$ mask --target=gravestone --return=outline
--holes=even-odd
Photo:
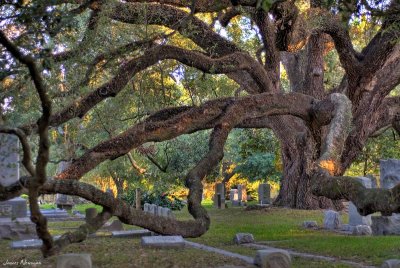
[[[391,259],[387,260],[382,264],[381,268],[400,268],[400,259]]]
[[[231,189],[230,192],[230,199],[232,206],[239,206],[240,204],[240,202],[238,196],[238,190],[236,189]]]
[[[136,188],[135,197],[135,206],[137,210],[141,210],[141,193],[140,188]]]
[[[394,159],[389,159],[385,160],[380,160],[380,182],[381,188],[389,189],[394,187],[395,186],[400,183],[400,160]]]
[[[262,268],[290,268],[291,266],[291,259],[290,255],[286,250],[274,249],[269,249],[265,250],[258,250],[256,256],[253,263]]]
[[[241,244],[250,243],[254,243],[255,241],[253,235],[249,233],[237,233],[234,238],[233,240],[235,244]]]
[[[144,212],[150,212],[150,204],[148,203],[144,203]]]
[[[316,221],[304,221],[303,223],[303,227],[306,228],[318,228],[318,225]]]
[[[386,160],[380,160],[380,182],[381,188],[389,189],[395,186],[400,183],[400,160],[394,159],[388,159]],[[400,214],[395,214],[395,213],[391,216],[372,216],[372,230],[374,235],[400,235]]]
[[[335,211],[331,210],[328,210],[324,212],[324,222],[323,222],[325,230],[326,229],[333,230],[342,228],[341,227],[341,221],[339,213]]]
[[[225,187],[223,183],[216,183],[215,188],[215,194],[213,199],[214,201],[214,207],[222,209],[226,208],[225,207]]]
[[[155,248],[159,248],[163,249],[168,248],[183,248],[185,244],[185,242],[182,236],[148,236],[146,237],[142,237],[141,240],[141,245],[144,247]]]
[[[244,205],[247,201],[247,197],[246,188],[244,185],[239,185],[237,186],[238,194],[238,199],[240,203],[240,205]]]
[[[5,238],[9,239],[16,238],[21,239],[33,237],[36,237],[35,226],[27,216],[27,203],[25,199],[18,197],[6,201],[0,202],[0,238]],[[10,186],[19,181],[19,158],[18,149],[19,151],[18,139],[16,136],[7,134],[0,134],[0,185],[4,187]]]
[[[368,174],[365,176],[371,180],[371,188],[378,188],[378,184],[377,179],[374,175],[370,174]]]
[[[62,209],[71,210],[74,205],[73,197],[68,195],[62,194],[56,194],[56,202],[57,208]],[[58,166],[57,169],[56,174],[58,174],[62,172],[66,169],[67,169],[70,164],[70,162],[65,161],[61,161]]]
[[[365,216],[361,216],[358,212],[356,207],[351,201],[349,204],[349,225],[353,226],[362,225],[366,225],[370,226],[372,224],[371,215]],[[358,177],[357,180],[361,182],[366,188],[371,188],[372,186],[371,179],[366,177]]]
[[[372,230],[370,226],[368,225],[358,225],[353,228],[352,233],[354,235],[361,236],[366,235],[364,236],[372,235]]]
[[[260,184],[258,188],[258,196],[259,204],[262,205],[269,204],[271,203],[270,194],[270,185],[268,184]]]
[[[142,229],[140,230],[135,230],[117,231],[112,231],[112,237],[121,238],[136,238],[146,236],[152,236],[152,232],[146,229]]]
[[[19,180],[19,156],[18,152],[19,148],[18,138],[16,136],[7,134],[0,134],[0,184],[5,187],[11,185],[15,183]]]
[[[57,268],[92,268],[91,254],[82,254],[70,253],[68,254],[64,254],[57,257]]]

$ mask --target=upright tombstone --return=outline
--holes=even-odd
[[[214,207],[222,209],[226,208],[225,207],[225,187],[223,183],[217,183],[215,186],[214,204]]]
[[[380,182],[381,188],[389,189],[395,186],[400,183],[400,160],[394,159],[388,159],[386,160],[380,160]],[[400,235],[400,214],[395,214],[395,213],[391,216],[372,216],[372,230],[374,235]]]
[[[271,191],[270,186],[269,184],[260,184],[258,188],[258,196],[259,204],[262,205],[269,204],[271,203],[270,192]]]
[[[10,239],[16,237],[22,239],[30,237],[35,237],[35,226],[27,216],[27,203],[25,199],[18,197],[0,203],[0,238],[6,238]],[[19,181],[19,168],[18,139],[16,136],[7,134],[0,134],[0,182],[1,186],[6,187],[11,185]]]
[[[56,202],[57,208],[62,209],[71,210],[74,205],[73,197],[68,195],[62,194],[57,194],[56,197]],[[56,173],[58,174],[64,171],[70,164],[70,162],[65,161],[61,161],[58,166],[57,171]]]
[[[240,205],[240,201],[238,197],[238,190],[236,189],[231,189],[230,192],[230,199],[232,206],[238,206]]]
[[[242,205],[245,203],[246,203],[247,199],[246,187],[243,185],[239,185],[237,186],[238,194],[238,198],[241,206]]]
[[[372,224],[371,215],[365,216],[361,216],[358,212],[356,207],[351,201],[349,204],[349,225],[353,227],[354,227],[358,225],[366,225],[370,226]],[[366,177],[358,177],[357,180],[361,182],[366,188],[372,188],[372,183],[370,178]]]
[[[135,206],[137,210],[141,210],[141,193],[140,188],[136,188],[135,197]]]

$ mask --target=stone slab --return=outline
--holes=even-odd
[[[237,233],[234,238],[233,240],[235,244],[253,243],[255,242],[253,235],[250,233]]]
[[[391,259],[387,260],[382,264],[381,268],[400,268],[400,259]]]
[[[150,236],[146,237],[142,237],[141,239],[141,243],[142,247],[159,248],[165,249],[166,248],[183,248],[185,244],[185,242],[182,236]]]
[[[9,186],[18,181],[19,179],[19,152],[18,154],[19,148],[19,143],[18,139],[15,135],[7,134],[0,133],[0,184],[3,186]]]
[[[25,240],[13,241],[10,243],[10,248],[13,249],[25,249],[40,248],[42,245],[42,240],[40,239],[29,239]],[[54,236],[53,239],[58,239],[62,236],[56,235],[58,236]]]
[[[57,257],[57,268],[92,268],[91,254],[77,254],[71,253],[69,254],[64,254]]]
[[[370,226],[372,223],[371,219],[371,215],[365,216],[360,215],[357,210],[356,206],[351,202],[349,204],[349,208],[348,212],[349,216],[349,225],[355,226],[360,225],[366,225]],[[357,180],[362,183],[364,187],[368,188],[372,188],[372,183],[370,178],[366,177],[358,177]]]
[[[21,197],[17,197],[6,201],[0,202],[0,217],[15,218],[22,218],[27,217],[27,201]]]
[[[380,182],[381,188],[389,189],[392,188],[399,183],[400,183],[400,160],[396,159],[388,159],[384,160],[380,160]]]
[[[335,211],[331,210],[328,210],[324,212],[324,220],[323,224],[325,229],[333,230],[338,229],[340,229],[342,224],[341,225],[341,221],[339,213]]]
[[[258,250],[256,256],[253,263],[262,268],[290,268],[291,266],[291,259],[290,255],[286,250],[274,249],[268,249],[264,250]]]
[[[152,232],[148,230],[144,229],[145,230],[135,230],[117,231],[112,231],[112,237],[121,238],[136,238],[148,236],[152,236]]]
[[[258,198],[259,204],[270,204],[271,202],[270,194],[271,188],[269,184],[260,184],[258,188]]]

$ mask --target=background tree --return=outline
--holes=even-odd
[[[379,211],[386,215],[400,211],[400,186],[387,190],[366,189],[354,179],[342,175],[361,152],[369,137],[390,125],[399,132],[399,97],[389,95],[400,82],[400,52],[399,39],[400,17],[398,1],[310,1],[211,1],[205,0],[183,1],[102,1],[90,0],[24,1],[10,0],[1,4],[1,75],[9,81],[1,97],[3,103],[1,132],[18,135],[23,146],[23,162],[28,176],[21,178],[20,183],[0,190],[2,200],[13,197],[28,189],[33,220],[44,243],[43,251],[45,256],[56,253],[67,244],[81,241],[104,224],[114,214],[124,222],[165,234],[180,234],[186,237],[200,236],[209,228],[210,220],[205,209],[201,206],[202,180],[211,173],[223,158],[225,142],[233,128],[270,128],[279,140],[283,165],[283,178],[277,204],[300,208],[332,207],[332,200],[347,199],[353,201],[363,215]],[[131,155],[132,150],[153,142],[161,142],[206,129],[211,129],[208,150],[185,177],[185,185],[189,188],[188,209],[195,220],[180,221],[153,216],[131,208],[127,203],[104,193],[91,185],[78,181],[104,162]],[[46,222],[36,205],[37,194],[54,192],[78,195],[103,206],[103,212],[74,232],[66,234],[54,242],[47,231]],[[48,180],[46,171],[49,157],[50,135],[66,126],[74,130],[66,143],[73,149],[71,166]],[[368,30],[372,34],[362,42],[354,42],[353,24],[364,19],[375,23]],[[36,162],[32,164],[31,147],[38,147]],[[339,59],[340,67],[334,68],[335,56]],[[325,75],[325,70],[333,70],[337,75]]]

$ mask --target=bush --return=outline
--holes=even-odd
[[[154,204],[160,206],[169,208],[172,210],[181,210],[184,206],[185,205],[184,201],[166,193],[154,192],[143,192],[141,198],[141,205],[143,209],[144,203]],[[129,190],[124,194],[125,195],[121,198],[126,201],[131,205],[135,206],[136,191],[134,190]]]

